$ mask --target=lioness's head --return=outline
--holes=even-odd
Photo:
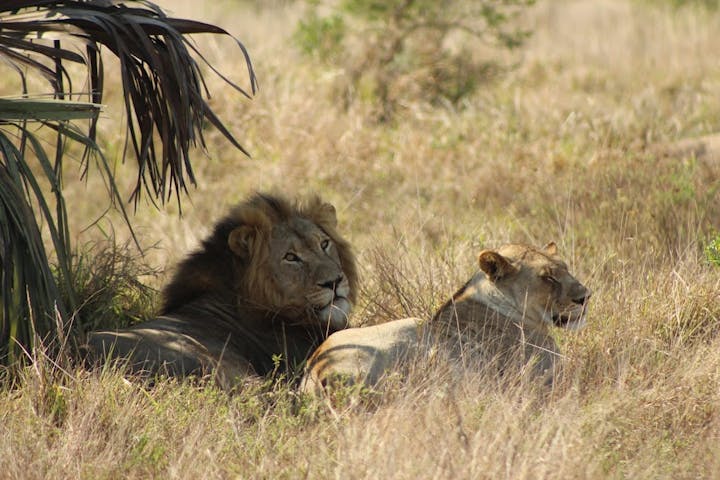
[[[330,331],[346,328],[352,304],[355,300],[357,278],[354,259],[348,243],[338,235],[335,208],[315,197],[303,204],[292,204],[278,197],[259,194],[230,213],[229,219],[234,224],[227,237],[227,245],[234,255],[239,275],[237,279],[241,300],[250,301],[260,307],[281,314],[283,318],[298,324],[319,324]]]
[[[482,250],[478,257],[479,266],[489,282],[493,284],[503,298],[498,301],[514,309],[517,315],[527,320],[570,329],[580,329],[585,325],[587,306],[591,293],[585,286],[569,273],[567,265],[558,255],[557,248],[553,242],[541,249],[519,244],[507,244],[495,250]]]

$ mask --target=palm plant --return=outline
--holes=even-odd
[[[0,363],[12,363],[39,340],[63,332],[62,324],[76,307],[71,285],[62,285],[62,291],[70,292],[64,305],[59,300],[60,283],[71,280],[71,246],[62,183],[63,160],[67,142],[78,142],[83,148],[81,167],[84,175],[92,164],[106,177],[109,196],[128,219],[111,171],[96,143],[97,122],[103,95],[103,58],[112,53],[119,61],[127,120],[127,144],[136,162],[137,179],[132,195],[136,205],[143,191],[160,204],[175,196],[178,202],[188,183],[195,184],[190,153],[193,146],[205,147],[202,126],[210,122],[236,147],[245,151],[209,107],[202,93],[207,93],[197,59],[206,61],[186,35],[201,33],[230,35],[217,26],[194,21],[167,17],[159,7],[145,0],[5,0],[0,3],[0,59],[20,77],[20,90],[16,98],[0,98],[0,300]],[[249,97],[256,92],[256,80],[246,49],[236,40],[247,64],[250,88],[246,91],[223,76],[230,85]],[[38,74],[48,85],[48,98],[29,94],[27,76]],[[78,65],[86,72],[88,91],[82,93],[73,88],[73,75]],[[52,266],[45,248],[39,225],[44,225],[55,252]]]

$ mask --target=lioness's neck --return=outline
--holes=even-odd
[[[444,304],[432,320],[429,327],[436,335],[455,336],[459,332],[467,331],[471,333],[480,330],[487,331],[491,330],[508,331],[508,326],[513,325],[517,327],[511,330],[528,330],[536,334],[549,335],[549,330],[543,322],[528,317],[522,306],[502,291],[481,272],[478,272],[460,289],[453,295],[452,299]]]

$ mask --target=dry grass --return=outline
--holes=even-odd
[[[254,159],[246,159],[211,132],[209,157],[196,157],[199,185],[179,220],[174,204],[162,212],[143,207],[135,216],[138,233],[151,265],[168,268],[198,242],[227,207],[257,188],[303,194],[317,191],[336,204],[342,226],[359,253],[364,287],[354,320],[359,325],[407,315],[427,315],[471,274],[478,249],[510,241],[557,242],[575,274],[594,290],[589,327],[578,335],[558,333],[567,359],[566,377],[552,394],[499,386],[477,373],[467,372],[460,385],[447,380],[439,367],[397,386],[375,407],[340,406],[331,411],[325,404],[298,398],[286,386],[250,386],[232,398],[213,389],[167,382],[149,391],[112,373],[58,372],[46,360],[24,374],[18,384],[0,389],[0,473],[9,478],[229,478],[718,478],[720,471],[720,271],[705,260],[701,247],[720,226],[720,166],[714,158],[658,155],[655,146],[720,131],[720,74],[718,70],[720,14],[692,8],[674,11],[641,1],[548,0],[539,4],[527,20],[536,33],[523,53],[521,66],[503,79],[487,85],[457,110],[409,103],[392,125],[374,123],[361,103],[343,111],[329,93],[339,72],[319,70],[302,59],[288,42],[298,16],[297,5],[250,8],[247,2],[205,2],[204,11],[191,1],[167,3],[178,15],[216,22],[243,38],[255,61],[262,91],[251,104],[212,84],[218,114],[237,130]],[[94,175],[84,184],[69,169],[65,186],[79,243],[105,236],[95,227],[84,229],[105,211],[102,182]],[[120,153],[121,107],[109,96],[103,141],[112,159]],[[227,46],[200,42],[225,73],[241,75],[241,58],[226,58]],[[99,223],[122,241],[127,234],[112,214]],[[157,287],[168,274],[151,281]]]

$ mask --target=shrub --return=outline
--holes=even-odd
[[[688,6],[695,6],[699,5],[709,9],[716,10],[720,5],[720,1],[716,0],[669,0],[671,5],[677,8]]]
[[[709,263],[715,266],[720,267],[720,233],[717,233],[708,243],[705,248],[705,256]]]
[[[134,252],[130,245],[117,245],[112,239],[106,243],[88,245],[81,251],[72,256],[71,278],[67,281],[60,279],[59,285],[70,285],[76,297],[78,308],[73,314],[73,327],[76,332],[83,334],[93,330],[124,328],[147,319],[155,313],[155,304],[158,296],[155,290],[142,282],[143,278],[156,276],[159,272],[145,263],[139,253]],[[70,292],[61,292],[64,296]]]
[[[295,40],[301,51],[343,71],[346,83],[342,87],[346,103],[356,97],[371,101],[378,106],[381,120],[386,120],[399,105],[408,100],[458,103],[474,91],[481,83],[501,70],[499,62],[492,53],[521,47],[529,35],[529,31],[519,28],[514,19],[535,0],[480,0],[475,2],[418,0],[342,0],[338,3],[324,4],[318,1],[310,2],[305,16],[299,23],[295,33]]]

